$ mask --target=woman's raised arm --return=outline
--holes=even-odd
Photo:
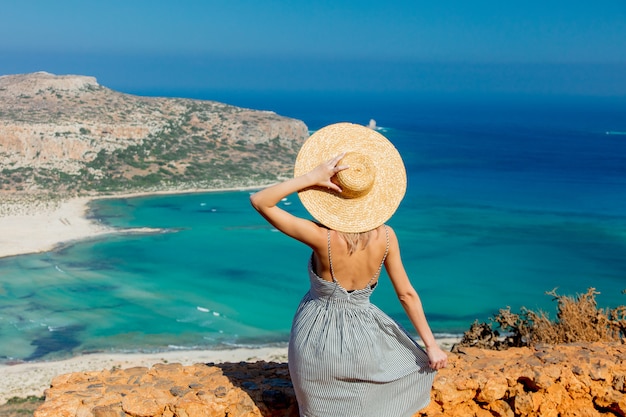
[[[349,167],[337,164],[345,155],[341,154],[330,160],[321,164],[308,173],[271,186],[257,192],[250,197],[251,204],[267,221],[283,233],[312,247],[318,246],[318,235],[321,231],[318,225],[312,221],[295,216],[277,206],[282,199],[294,193],[307,188],[317,186],[340,192],[342,190],[330,179],[337,173]]]

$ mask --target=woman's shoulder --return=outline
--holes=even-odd
[[[388,240],[389,249],[394,250],[394,248],[399,248],[399,243],[395,230],[390,226],[386,224],[384,225],[387,242]]]
[[[315,251],[327,248],[327,241],[331,230],[325,226],[315,221],[310,222],[315,226],[311,229],[311,233],[308,236],[308,241],[304,242]]]
[[[382,227],[389,236],[390,237],[396,237],[396,233],[392,226],[391,226],[387,224],[383,224]]]
[[[385,224],[382,225],[383,228],[390,232],[394,232],[394,229],[389,225],[385,223]]]

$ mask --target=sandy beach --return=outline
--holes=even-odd
[[[69,200],[37,205],[28,203],[19,209],[13,209],[7,214],[0,217],[0,258],[17,255],[42,252],[50,250],[58,245],[66,242],[88,238],[114,232],[115,230],[88,219],[85,216],[90,198],[75,198]]]
[[[159,229],[143,228],[121,229],[107,226],[100,223],[96,220],[86,218],[89,202],[99,199],[129,198],[156,195],[232,191],[241,191],[257,189],[263,186],[238,187],[219,189],[148,192],[88,197],[80,197],[56,201],[19,200],[8,202],[0,201],[0,258],[12,256],[50,251],[59,246],[75,241],[92,238],[114,233],[157,233]]]

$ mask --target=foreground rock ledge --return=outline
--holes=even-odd
[[[488,351],[475,348],[462,348],[458,354],[451,354],[448,367],[437,374],[431,395],[431,404],[414,416],[460,416],[464,417],[523,416],[557,417],[626,416],[626,345],[597,343],[517,348],[504,351]],[[173,417],[298,416],[297,406],[286,363],[261,362],[183,365],[177,364],[158,364],[150,368],[135,368],[75,373],[58,376],[45,393],[47,401],[35,411],[34,417]]]

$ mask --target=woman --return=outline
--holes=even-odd
[[[320,129],[307,140],[298,154],[295,166],[295,177],[260,191],[251,196],[252,206],[276,229],[309,246],[313,251],[309,264],[310,289],[301,302],[293,321],[289,345],[289,369],[302,416],[312,417],[375,416],[410,416],[428,404],[435,371],[446,366],[447,356],[437,345],[427,321],[418,295],[411,284],[402,263],[398,241],[392,228],[384,224],[394,213],[403,197],[406,187],[406,173],[399,153],[387,139],[372,129],[348,123],[339,123]],[[376,287],[383,265],[402,305],[425,346],[425,351],[394,321],[370,302],[370,295]],[[303,204],[316,221],[296,217],[277,206],[281,200],[296,191]]]

